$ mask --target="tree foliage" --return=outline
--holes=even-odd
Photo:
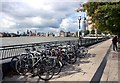
[[[86,35],[88,35],[90,33],[89,30],[87,30],[83,33]]]
[[[95,34],[95,30],[93,30],[95,29],[91,30],[91,34]]]
[[[105,31],[118,35],[120,35],[120,2],[87,2],[89,3],[85,3],[83,6],[85,11],[86,10],[87,10],[87,14],[90,16],[92,16],[92,20],[95,24],[95,27],[101,31]]]

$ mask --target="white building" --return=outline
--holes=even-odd
[[[84,33],[87,29],[87,22],[86,18],[82,18],[81,20],[81,24],[82,36],[84,36]]]

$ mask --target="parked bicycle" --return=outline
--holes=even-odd
[[[51,63],[44,53],[36,52],[38,51],[32,52],[28,49],[26,49],[27,53],[26,54],[25,53],[23,57],[16,62],[16,69],[19,74],[24,75],[29,72],[30,73],[35,74],[41,78],[43,80],[49,80],[53,77],[54,73],[54,70],[52,65],[51,64]]]
[[[26,53],[23,53],[18,56],[13,57],[11,60],[11,65],[14,66],[15,70],[21,75],[27,75],[25,74],[29,73],[33,75],[38,76],[43,80],[50,80],[54,75],[58,75],[61,71],[63,67],[64,66],[68,64],[73,64],[77,61],[77,57],[81,57],[79,58],[85,57],[88,52],[87,48],[83,47],[80,47],[76,44],[78,43],[71,42],[73,43],[69,42],[63,42],[65,43],[56,44],[50,43],[44,44],[38,47],[37,50],[33,45],[32,50],[31,50],[27,48],[26,50],[25,48]]]

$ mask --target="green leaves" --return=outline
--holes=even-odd
[[[95,23],[95,27],[101,31],[108,31],[114,34],[120,34],[120,2],[89,2],[83,5],[85,10],[87,10],[89,16],[92,16],[93,20],[92,18],[93,23]]]

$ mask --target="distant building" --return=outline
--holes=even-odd
[[[92,17],[88,17],[88,30],[91,32],[93,28],[93,26]]]
[[[72,37],[76,37],[76,35],[77,37],[76,32],[72,33],[71,34]]]
[[[46,37],[46,33],[41,32],[43,33],[39,32],[38,31],[37,36]]]
[[[85,17],[81,19],[81,29],[83,32],[87,30],[87,19]]]
[[[29,30],[26,31],[28,37],[29,35],[30,37],[30,33]]]
[[[62,29],[59,34],[60,37],[65,37],[65,33]]]
[[[50,32],[48,32],[47,36],[50,37],[54,37],[56,35],[54,33]]]
[[[19,35],[22,36],[29,36],[24,32],[23,32]]]
[[[32,33],[31,36],[38,36],[34,33]]]
[[[17,31],[17,35],[19,35],[19,31]]]
[[[60,37],[76,37],[76,31],[75,33],[69,32],[71,31],[66,32],[65,33],[62,29],[59,34]]]
[[[3,37],[3,33],[0,32],[0,37]]]
[[[78,31],[74,33],[75,37],[80,37],[78,35],[80,34],[81,36],[80,31],[78,34]]]
[[[11,37],[10,33],[6,33],[4,31],[2,34],[3,36],[1,37]]]
[[[12,33],[0,32],[0,37],[17,37],[20,36],[15,33]]]
[[[71,37],[71,35],[70,31],[68,32],[64,32],[66,33],[65,36],[66,37]]]
[[[12,33],[10,33],[10,37],[16,37],[17,35],[18,34]]]
[[[91,34],[92,29],[93,31],[94,29],[96,34],[97,33],[97,29],[95,29],[95,23],[92,22],[92,17],[89,16],[88,19],[88,29]]]

